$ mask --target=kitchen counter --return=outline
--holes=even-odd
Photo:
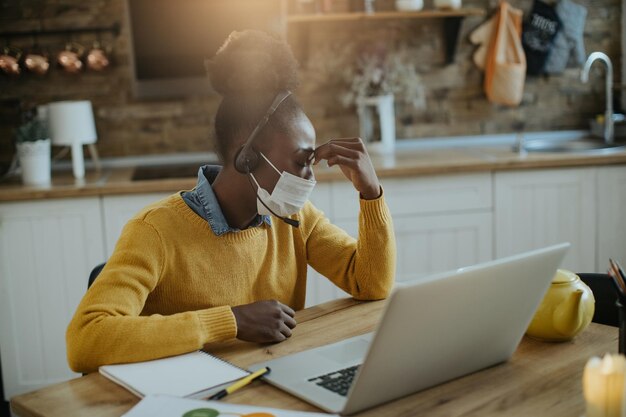
[[[626,164],[626,152],[617,152],[609,154],[543,153],[528,153],[525,157],[513,152],[510,146],[459,146],[435,148],[401,148],[390,154],[372,154],[371,157],[380,178],[434,175],[453,173],[494,171],[605,165],[612,164]],[[105,195],[113,195],[158,192],[172,192],[191,189],[195,186],[196,178],[171,178],[144,180],[132,180],[136,166],[108,167],[99,172],[88,169],[84,180],[76,181],[72,176],[71,170],[52,171],[52,185],[43,187],[22,186],[19,176],[6,179],[0,184],[0,202]],[[338,168],[326,168],[323,163],[315,167],[316,179],[321,182],[337,180],[343,180],[344,176]]]

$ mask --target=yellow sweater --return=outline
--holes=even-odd
[[[304,307],[308,264],[357,299],[381,299],[387,296],[394,280],[396,251],[391,218],[383,197],[373,200],[360,200],[359,236],[357,241],[329,222],[322,212],[309,203],[296,216],[300,221],[300,228],[294,228],[274,219],[271,226],[265,224],[238,232],[216,236],[205,221],[190,209],[178,193],[145,208],[127,223],[108,262],[79,305],[66,333],[68,361],[71,368],[78,372],[90,372],[105,364],[136,362],[185,353],[202,348],[204,344],[234,338],[237,333],[236,322],[230,307],[262,300],[275,299],[297,310]]]

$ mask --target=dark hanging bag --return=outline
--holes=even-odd
[[[540,0],[535,0],[530,14],[523,24],[523,31],[522,42],[527,61],[527,75],[539,75],[543,73],[544,67],[555,37],[561,28],[562,24],[554,8]]]

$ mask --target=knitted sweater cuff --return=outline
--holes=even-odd
[[[203,330],[203,343],[207,343],[227,340],[236,337],[237,331],[235,318],[230,307],[228,306],[223,306],[199,311],[197,313]]]
[[[384,225],[390,222],[391,216],[384,198],[384,194],[381,187],[381,194],[378,198],[371,200],[360,199],[360,207],[362,218],[366,225],[376,226],[377,225]]]

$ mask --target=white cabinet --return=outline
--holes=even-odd
[[[76,375],[68,367],[66,357],[65,330],[87,287],[88,274],[94,266],[104,260],[104,244],[99,197],[4,203],[0,205],[0,348],[5,399],[60,381],[66,380]]]
[[[338,297],[337,295],[340,290],[323,276],[309,266],[307,274],[307,293],[305,307],[313,306]],[[329,218],[333,217],[331,200],[332,188],[332,183],[317,183],[309,200]]]
[[[492,259],[492,225],[493,217],[491,212],[481,212],[477,213],[462,213],[420,216],[396,220],[395,230],[398,256],[396,281],[406,281],[426,276],[434,273],[446,271],[487,261]]]
[[[397,281],[403,281],[418,279],[427,275],[490,260],[493,256],[492,244],[493,236],[492,182],[490,173],[465,175],[450,175],[389,179],[382,180],[386,200],[392,215],[397,248]],[[358,195],[351,184],[346,181],[333,183],[332,190],[332,221],[356,238],[358,231]],[[315,286],[311,304],[345,296],[344,292],[326,281]]]
[[[593,197],[597,203],[597,217],[598,221],[597,242],[597,260],[596,271],[605,272],[608,266],[609,257],[616,260],[626,266],[626,167],[622,166],[598,168],[597,179],[598,184],[597,195]]]
[[[322,211],[328,216],[332,216],[332,205],[331,201],[332,197],[332,183],[317,183],[310,197],[311,203],[317,208]]]
[[[491,211],[492,207],[491,172],[474,174],[429,176],[381,179],[385,195],[385,199],[394,218],[419,214],[439,214],[447,212]],[[358,211],[358,195],[351,183],[345,181],[334,183],[332,191],[333,214],[337,220],[355,218]]]
[[[491,211],[472,213],[458,213],[435,215],[393,216],[397,250],[397,262],[396,281],[402,281],[415,280],[438,272],[442,272],[487,261],[492,259],[492,229],[493,217]],[[355,237],[357,234],[357,221],[347,221],[343,220],[336,223]],[[336,297],[345,295],[339,290],[333,293]]]
[[[496,257],[501,257],[561,242],[568,241],[572,246],[562,264],[564,268],[579,272],[593,272],[596,268],[595,242],[596,230],[596,168],[581,168],[579,169],[559,169],[524,171],[500,172],[495,174],[495,237]]]
[[[108,259],[111,255],[118,239],[125,224],[138,212],[147,205],[166,197],[172,193],[149,193],[145,194],[116,196],[106,196],[102,197],[102,201],[104,217],[104,229],[106,245],[106,258]]]
[[[397,246],[397,271],[396,280],[401,281],[413,280],[432,274],[493,259],[492,240],[493,209],[491,172],[462,175],[446,175],[395,179],[384,182],[386,197],[393,219]]]

